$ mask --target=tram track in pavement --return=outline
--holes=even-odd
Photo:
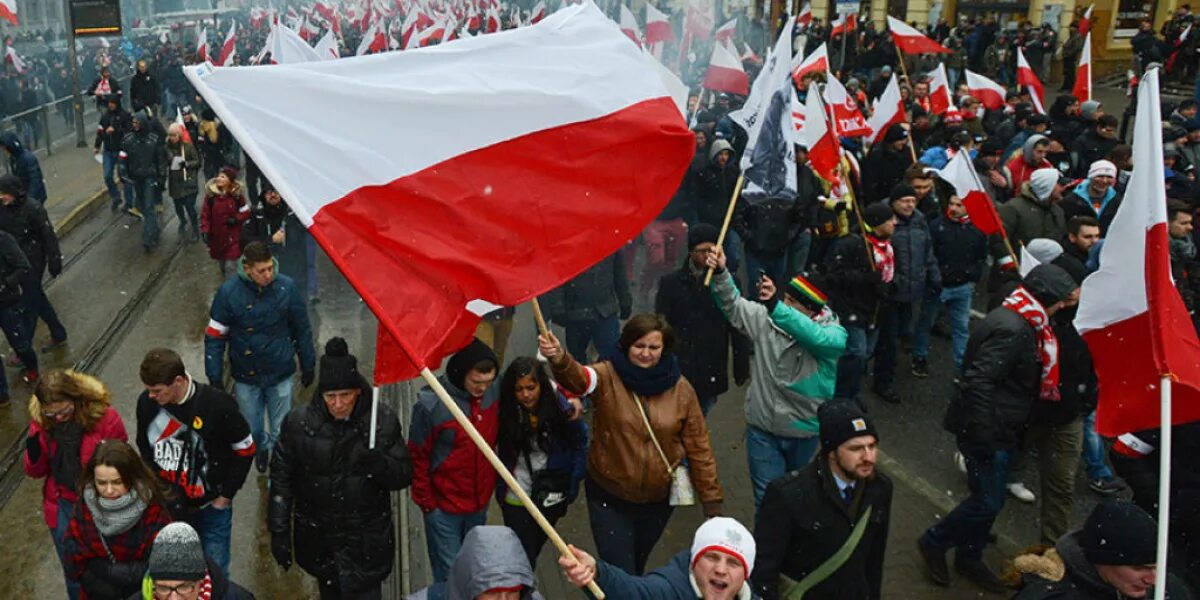
[[[174,246],[169,248],[169,256],[150,272],[141,285],[115,314],[109,323],[72,366],[74,370],[91,374],[99,373],[136,323],[136,318],[145,311],[167,281],[167,276],[175,267],[189,242],[181,238]],[[28,431],[27,427],[16,439],[0,452],[0,510],[4,509],[23,479],[22,456]],[[85,240],[78,250],[64,261],[63,272],[75,264],[111,232],[124,222],[124,217],[117,215]],[[167,215],[160,227],[161,232],[172,222],[174,215]],[[48,288],[58,278],[47,283]]]

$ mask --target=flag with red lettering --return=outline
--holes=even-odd
[[[835,136],[854,137],[868,135],[872,130],[856,101],[848,92],[841,82],[830,74],[824,91],[825,99],[831,110]]]

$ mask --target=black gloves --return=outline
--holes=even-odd
[[[621,306],[619,312],[619,320],[626,320],[630,318],[632,313],[632,306]]]
[[[286,571],[289,569],[292,563],[292,551],[289,534],[277,534],[271,535],[271,552],[274,559],[277,564]]]
[[[387,467],[387,463],[381,450],[370,450],[358,460],[356,465],[357,469],[360,473],[375,477],[381,477],[386,473]]]
[[[228,217],[225,221],[225,225],[232,227],[237,225],[238,221],[236,217]]]
[[[42,451],[40,443],[38,439],[38,434],[30,434],[26,440],[26,450],[28,458],[31,463],[35,463],[39,461],[41,457]]]
[[[302,371],[301,377],[301,381],[302,387],[306,388],[310,387],[313,383],[315,379],[315,373],[310,370],[306,371]]]

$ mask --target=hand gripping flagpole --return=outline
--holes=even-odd
[[[717,246],[722,248],[735,210],[737,199],[739,198],[744,182],[744,174],[740,174],[737,180],[731,199],[730,199],[724,221],[718,237]],[[709,287],[712,277],[714,273],[714,269],[710,267],[707,272],[704,281],[704,286]]]
[[[1159,491],[1157,520],[1158,528],[1156,563],[1155,600],[1165,600],[1167,585],[1167,565],[1169,532],[1172,437],[1172,375],[1166,374],[1161,376],[1160,391],[1161,423],[1160,421]]]
[[[491,447],[485,440],[441,384],[435,375],[427,368],[422,368],[421,375],[463,429],[508,486],[509,490],[514,493],[525,508],[563,556],[575,561],[574,555],[554,528],[547,520],[532,500],[500,460]],[[593,580],[587,586],[589,592],[598,600],[603,600],[607,597]]]

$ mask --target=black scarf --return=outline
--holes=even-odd
[[[677,383],[681,376],[677,356],[666,352],[655,366],[648,368],[643,368],[633,364],[625,353],[618,352],[608,358],[620,378],[626,387],[638,395],[646,398],[656,396],[672,388]]]
[[[56,424],[49,432],[51,437],[55,440],[57,447],[55,452],[51,459],[52,477],[60,485],[73,490],[78,483],[78,479],[82,469],[81,454],[82,439],[84,432],[82,426],[77,422],[72,420],[67,422]]]

